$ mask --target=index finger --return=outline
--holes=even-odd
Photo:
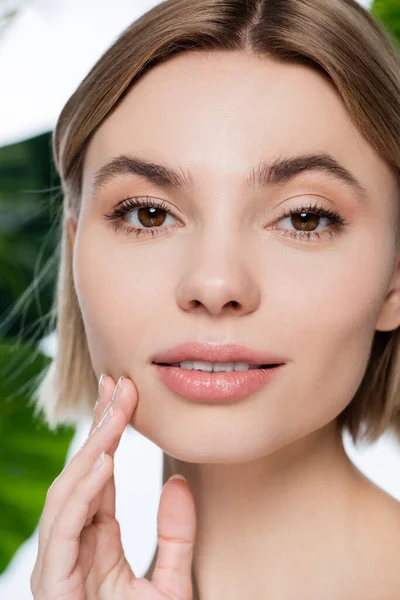
[[[89,431],[88,435],[89,437],[97,425],[104,410],[107,404],[107,399],[106,395],[101,393],[103,390],[105,382],[105,375],[106,374],[102,373],[99,379],[98,384],[98,393],[96,402],[94,406],[94,411],[92,423]]]
[[[123,397],[123,404],[122,411],[125,416],[124,422],[119,421],[118,431],[112,428],[98,433],[97,428],[102,416],[102,410],[109,403],[114,387],[114,379],[107,375],[103,380],[99,393],[99,402],[96,408],[96,413],[91,430],[85,444],[72,458],[50,487],[48,493],[39,529],[39,544],[37,564],[40,566],[47,541],[54,521],[80,480],[86,473],[101,450],[105,450],[111,457],[114,451],[126,425],[125,421],[129,416],[129,412],[137,403],[132,404],[132,398]],[[119,439],[114,441],[117,434]]]

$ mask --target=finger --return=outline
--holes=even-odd
[[[100,496],[100,500],[96,512],[96,521],[100,522],[110,517],[115,517],[116,509],[116,499],[115,480],[114,471],[112,477],[108,480],[103,492]],[[130,378],[124,378],[119,400],[119,408],[125,412],[126,420],[128,423],[132,416],[133,411],[131,409],[129,402],[129,397],[136,396],[137,398],[137,391],[134,384]],[[121,440],[120,436],[112,446],[108,454],[113,458]]]
[[[42,568],[43,554],[49,535],[50,530],[56,516],[60,511],[68,496],[71,494],[72,486],[76,484],[76,479],[70,483],[66,482],[63,488],[62,481],[65,477],[66,470],[71,468],[72,461],[69,461],[57,478],[54,480],[47,493],[45,505],[41,515],[38,540],[38,552],[34,567],[31,576],[31,585],[36,587],[40,574]],[[113,387],[114,380],[109,376],[102,374],[99,380],[98,387],[98,394],[94,409],[94,416],[88,436],[90,436],[93,431],[98,424],[102,414],[112,395],[110,391]]]
[[[130,417],[129,412],[133,412],[137,403],[135,399],[124,394],[123,401],[123,409],[120,408],[119,398],[116,399],[113,407],[114,411],[114,418],[108,423],[100,426],[101,421],[97,423],[86,443],[76,454],[53,483],[48,492],[39,530],[39,543],[37,567],[40,574],[43,551],[50,534],[52,525],[56,517],[60,512],[79,481],[87,472],[96,458],[102,450],[111,455],[116,447]],[[109,400],[114,390],[112,377],[107,377],[104,381],[104,388],[102,392]],[[136,389],[132,381],[131,388]]]
[[[88,470],[90,465],[94,459],[94,454],[84,457],[89,454],[89,450],[81,448],[67,464],[59,475],[54,481],[47,492],[45,507],[42,514],[39,532],[39,557],[43,550],[49,535],[52,524],[56,516],[60,511],[79,480]],[[99,423],[105,407],[111,399],[114,380],[109,376],[104,376],[102,382],[101,386],[99,381],[98,394],[98,400],[93,421],[88,437],[89,438]],[[100,454],[101,450],[107,451],[107,447],[93,450],[96,454]]]
[[[83,445],[85,445],[95,429],[99,424],[102,418],[109,406],[110,401],[114,392],[115,386],[114,380],[103,373],[99,379],[98,390],[98,398],[94,407],[94,417],[87,439]],[[91,504],[89,515],[85,523],[85,528],[91,524],[100,504],[100,500],[102,496],[108,489],[111,482],[111,490],[114,486],[114,473],[107,482],[102,493],[99,494]],[[110,378],[112,381],[112,392],[111,396],[107,393],[110,383]],[[115,452],[108,451],[108,454],[113,457]],[[108,490],[106,495],[109,495]],[[115,514],[115,508],[114,510],[114,516]]]
[[[98,386],[98,397],[94,406],[93,419],[88,435],[82,447],[85,446],[91,436],[96,429],[109,406],[113,398],[113,396],[116,386],[114,379],[110,376],[102,373]]]
[[[108,480],[104,488],[103,492],[100,496],[100,500],[95,514],[96,522],[101,522],[107,519],[112,518],[116,516],[116,498],[115,477],[113,472],[112,477]]]
[[[112,385],[115,386],[114,380],[109,376],[103,373],[102,373],[99,380],[98,385],[98,393],[96,402],[94,406],[93,413],[93,420],[89,431],[88,436],[90,436],[100,420],[101,416],[104,412],[109,400],[107,393],[105,393],[109,388],[110,384],[110,380],[112,380]]]
[[[157,558],[151,582],[164,594],[168,597],[179,599],[191,598],[193,593],[191,572],[196,531],[196,519],[194,499],[189,486],[185,480],[171,479],[164,486],[161,495],[157,521],[158,535],[158,541]]]
[[[51,590],[53,595],[66,594],[68,590],[60,588],[66,585],[75,568],[79,553],[80,543],[80,537],[87,517],[90,504],[93,499],[101,490],[112,473],[113,467],[113,460],[106,453],[99,466],[94,463],[89,471],[81,480],[67,501],[63,509],[54,521],[43,558],[42,585],[44,590]]]

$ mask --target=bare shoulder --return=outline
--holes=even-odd
[[[399,567],[400,547],[400,502],[370,480],[365,478],[359,494],[355,515],[354,524],[356,529],[354,537],[354,545],[352,549],[356,557],[360,558],[361,571],[364,575],[372,598],[378,598],[382,600],[397,600],[400,596],[400,571]]]
[[[383,537],[389,541],[399,547],[400,541],[400,502],[395,498],[370,480],[365,477],[364,487],[359,500],[360,504],[361,516],[369,520],[371,529],[380,530]]]

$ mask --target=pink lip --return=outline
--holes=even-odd
[[[158,353],[151,358],[151,361],[157,363],[170,363],[181,362],[187,360],[194,360],[210,362],[243,362],[260,365],[269,364],[281,364],[287,362],[287,358],[282,357],[261,351],[251,349],[241,344],[225,344],[207,343],[187,342],[176,346],[168,350]]]
[[[283,365],[268,369],[257,369],[244,371],[216,372],[211,373],[177,367],[162,366],[157,364],[155,365],[160,380],[173,392],[185,398],[196,401],[227,402],[246,397],[258,390],[281,372]]]

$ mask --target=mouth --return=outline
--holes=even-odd
[[[156,366],[179,368],[185,370],[221,371],[259,370],[272,369],[286,363],[288,359],[274,353],[263,350],[253,349],[243,344],[236,343],[222,344],[207,342],[185,342],[167,350],[162,351],[154,355],[150,359]]]
[[[190,361],[186,361],[170,363],[153,361],[158,378],[174,393],[189,400],[204,402],[227,402],[248,397],[279,376],[284,363],[275,363],[253,364],[237,362],[233,363]]]
[[[241,371],[260,369],[271,369],[279,366],[283,363],[271,364],[264,364],[260,365],[243,363],[217,363],[217,362],[210,364],[196,365],[193,363],[201,361],[182,361],[184,362],[166,363],[152,363],[160,366],[202,371],[211,372],[218,372]]]

